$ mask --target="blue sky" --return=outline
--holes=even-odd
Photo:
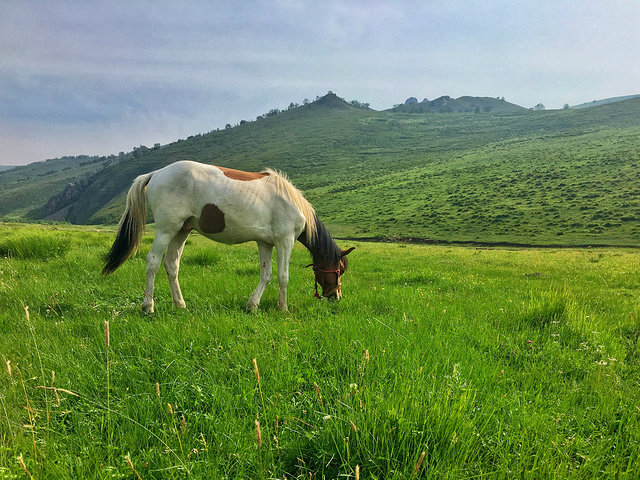
[[[346,99],[369,103],[375,110],[385,110],[413,95],[419,99],[467,95],[500,97],[527,108],[541,103],[552,109],[621,95],[640,94],[640,3],[635,0],[592,0],[376,1],[230,1],[0,0],[0,165],[17,165],[65,155],[105,155],[132,150],[134,146],[162,144],[239,122],[332,91]]]

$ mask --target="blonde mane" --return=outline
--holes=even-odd
[[[285,173],[269,168],[267,168],[260,173],[265,173],[269,175],[268,179],[275,184],[277,194],[289,200],[298,209],[305,219],[306,223],[306,237],[308,242],[313,242],[317,234],[316,214],[314,208],[306,199],[302,193],[290,181]]]

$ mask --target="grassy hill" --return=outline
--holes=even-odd
[[[592,107],[597,106],[624,101],[640,97],[640,95],[630,95],[624,96],[609,98],[600,100],[595,100],[594,101],[572,106],[569,108],[577,109],[584,108],[588,108]]]
[[[78,223],[115,223],[123,210],[125,192],[135,176],[183,159],[256,171],[267,166],[282,169],[307,196],[335,235],[362,238],[405,238],[450,241],[497,242],[545,245],[640,245],[640,145],[640,98],[579,110],[530,111],[522,108],[507,112],[456,113],[442,114],[396,111],[376,111],[356,107],[331,94],[315,102],[230,129],[193,136],[158,149],[146,150],[117,163],[108,161],[85,171],[78,167],[51,175],[61,193],[69,176],[91,178],[90,184],[76,197],[66,213],[66,220]],[[39,184],[26,181],[11,184],[13,209],[0,209],[0,214],[23,214],[47,203],[46,194],[35,200],[29,190]],[[16,208],[21,188],[23,201],[31,207]],[[2,189],[0,205],[4,204],[8,194]]]
[[[90,178],[105,167],[104,166],[115,158],[81,156],[52,159],[23,166],[12,167],[7,170],[0,170],[0,216],[13,219],[29,217],[29,212],[35,209],[40,212],[52,196],[61,193],[67,185]]]

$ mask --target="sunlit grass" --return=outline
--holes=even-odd
[[[156,315],[145,315],[138,309],[143,297],[145,241],[142,252],[109,277],[100,277],[101,260],[114,234],[79,229],[1,225],[9,235],[70,238],[66,253],[45,259],[0,258],[0,474],[10,477],[27,475],[18,458],[33,478],[212,478],[356,478],[404,478],[426,478],[637,478],[640,448],[640,356],[638,346],[640,302],[640,255],[628,250],[512,250],[359,243],[350,258],[351,269],[343,279],[344,300],[337,304],[313,299],[313,281],[304,247],[294,249],[289,290],[290,312],[277,311],[277,284],[269,285],[257,314],[247,315],[243,307],[259,279],[255,245],[224,247],[194,234],[190,239],[179,276],[188,310],[174,310],[165,275],[157,275]],[[109,321],[109,347],[104,330]]]
[[[54,257],[64,256],[68,251],[71,241],[63,236],[26,235],[28,236],[8,236],[0,241],[0,256],[9,258],[22,259],[47,260]]]

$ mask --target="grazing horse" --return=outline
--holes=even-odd
[[[177,308],[184,308],[185,304],[178,281],[179,263],[187,237],[193,229],[216,242],[235,244],[251,241],[257,241],[260,263],[260,282],[245,306],[249,312],[256,310],[264,291],[272,276],[272,250],[276,247],[279,290],[278,304],[280,309],[287,310],[287,291],[290,257],[296,238],[311,252],[317,288],[320,283],[324,297],[338,299],[342,297],[340,277],[346,271],[348,264],[346,256],[353,248],[343,251],[338,247],[326,228],[316,215],[312,206],[284,175],[269,169],[259,173],[246,172],[188,161],[179,161],[156,171],[138,176],[128,192],[125,211],[119,223],[115,240],[106,258],[102,274],[111,274],[138,249],[146,221],[146,201],[152,210],[156,225],[156,235],[147,257],[145,297],[142,306],[143,311],[152,313],[154,309],[154,281],[165,253],[164,262],[174,303]]]

